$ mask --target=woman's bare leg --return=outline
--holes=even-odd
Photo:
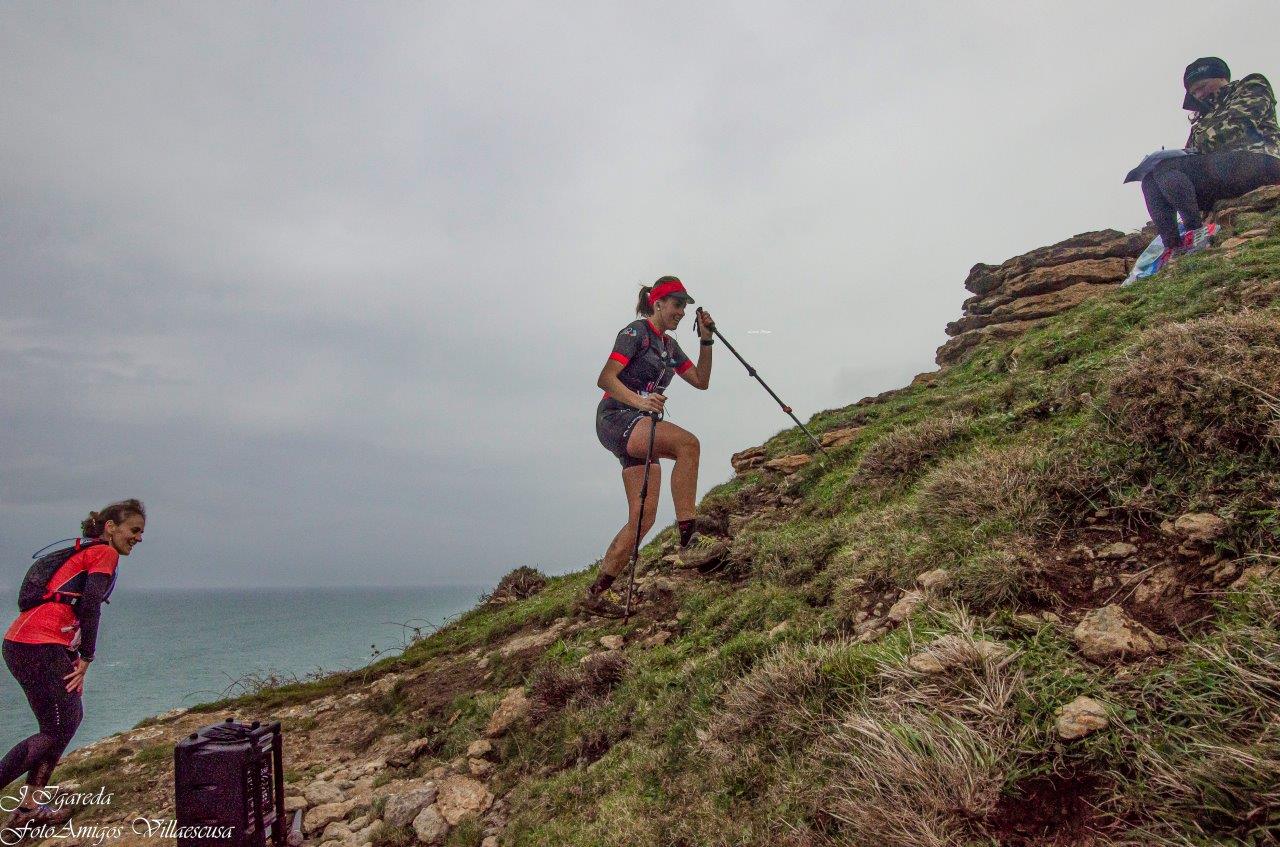
[[[654,446],[654,458],[675,459],[675,464],[671,476],[672,495],[677,521],[694,519],[696,511],[696,492],[700,452],[700,443],[693,434],[669,422],[663,421],[657,424]],[[649,447],[650,428],[644,420],[632,429],[627,447],[630,456],[643,460]]]
[[[628,522],[616,535],[609,546],[600,570],[612,577],[620,576],[627,564],[636,541],[637,523],[640,517],[640,494],[644,478],[644,465],[624,469],[622,474],[628,505]],[[661,469],[656,457],[649,471],[649,485],[644,511],[644,524],[641,530],[641,538],[653,527],[659,502],[661,483]]]

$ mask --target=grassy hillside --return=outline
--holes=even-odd
[[[1270,234],[1229,257],[1212,253],[1186,259],[1164,275],[1086,304],[1022,339],[987,350],[933,380],[882,399],[817,415],[814,429],[862,426],[855,442],[783,483],[795,503],[747,521],[732,538],[731,560],[713,580],[683,590],[681,634],[661,648],[636,652],[629,674],[607,699],[568,704],[527,733],[537,761],[572,762],[573,745],[594,733],[609,740],[610,751],[590,768],[572,767],[518,786],[513,844],[809,844],[926,845],[1018,843],[1272,843],[1280,837],[1280,587],[1263,578],[1229,589],[1244,569],[1275,562],[1280,532],[1280,314],[1280,219],[1271,217]],[[1116,602],[1170,641],[1168,651],[1142,662],[1100,666],[1078,655],[1069,630],[1082,611]],[[1001,642],[1010,652],[938,675],[915,672],[904,663],[920,647],[946,634]],[[947,569],[952,584],[901,626],[879,636],[865,625],[925,571]],[[1077,743],[1063,743],[1054,730],[1055,710],[1082,693],[1106,703],[1111,726]],[[1203,550],[1184,551],[1160,526],[1192,511],[1225,517],[1228,531]],[[703,509],[751,515],[767,480],[748,476],[711,492]],[[771,456],[804,450],[800,433],[788,430],[766,444]],[[1127,539],[1139,550],[1126,561],[1098,558],[1093,551]],[[1170,571],[1168,588],[1138,603],[1142,578]]]
[[[506,845],[873,845],[1262,844],[1280,841],[1280,588],[1268,575],[1280,556],[1280,212],[1239,221],[1238,230],[1267,230],[1239,247],[1188,257],[1160,276],[1085,303],[1019,339],[979,350],[970,359],[904,389],[813,417],[815,433],[857,427],[850,442],[790,475],[754,470],[710,491],[699,508],[702,530],[727,546],[702,572],[672,572],[662,558],[672,542],[669,529],[645,548],[645,603],[630,623],[574,618],[572,604],[594,572],[554,578],[529,598],[484,606],[364,673],[280,688],[201,710],[262,716],[357,689],[392,671],[403,677],[360,705],[342,731],[312,717],[290,726],[291,781],[303,785],[341,748],[353,760],[393,737],[398,745],[423,738],[425,753],[378,779],[422,776],[464,755],[510,687],[524,687],[532,704],[529,716],[497,736],[488,787],[504,801],[499,840]],[[1093,610],[1117,605],[1153,650],[1087,659],[1077,627]],[[1064,740],[1057,711],[1082,694],[1100,702],[1106,723],[1079,739]],[[800,432],[787,429],[763,445],[769,458],[809,451]],[[380,825],[371,837],[380,845],[412,844],[412,833]],[[451,829],[448,844],[480,843],[478,822]],[[546,644],[502,649],[556,625]],[[600,637],[622,635],[621,649],[601,650]],[[67,766],[92,773],[93,758]],[[211,717],[196,714],[174,734]]]

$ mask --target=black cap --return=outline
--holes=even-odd
[[[1184,89],[1189,89],[1182,106],[1186,110],[1198,111],[1201,104],[1195,98],[1190,95],[1189,90],[1194,83],[1204,79],[1219,78],[1230,80],[1231,76],[1229,67],[1222,59],[1215,57],[1202,57],[1189,64],[1184,71],[1183,79]]]

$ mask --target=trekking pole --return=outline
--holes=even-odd
[[[648,412],[651,419],[651,428],[644,469],[644,476],[640,493],[640,508],[637,523],[636,536],[632,555],[629,563],[628,582],[624,608],[624,621],[628,621],[630,610],[634,581],[635,570],[637,565],[643,529],[643,518],[649,483],[649,473],[653,458],[653,451],[656,438],[656,426],[660,416],[659,412]],[[659,387],[666,370],[665,364],[654,385]]]
[[[771,396],[813,443],[816,448],[825,456],[829,457],[829,455],[818,440],[795,415],[792,408],[783,402],[778,396],[764,381],[759,375],[756,369],[747,362],[726,339],[713,323],[709,326],[712,332],[745,367],[749,375],[757,380]],[[701,323],[701,316],[703,311],[700,307],[696,310],[698,318],[695,328]]]

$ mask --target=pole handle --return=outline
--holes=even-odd
[[[701,317],[704,312],[703,308],[699,306],[695,312],[697,319],[694,325],[695,334],[701,337],[700,326],[701,328]],[[716,330],[716,326],[713,321],[708,327],[713,334],[718,334]]]

